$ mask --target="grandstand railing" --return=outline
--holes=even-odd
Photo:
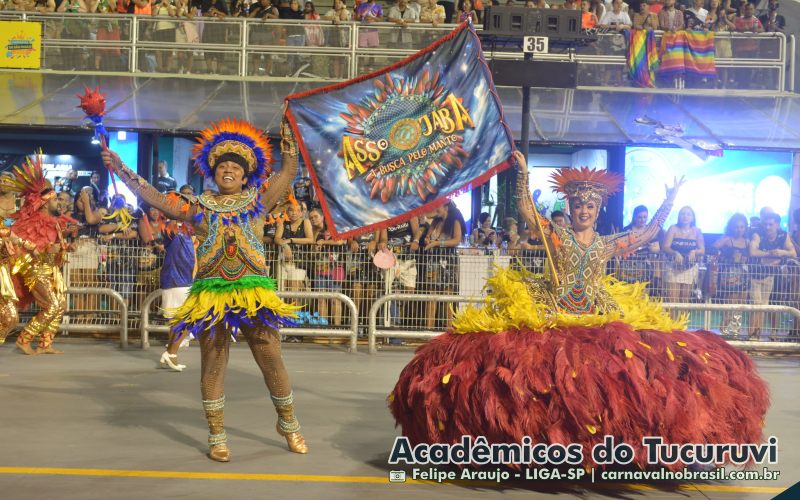
[[[41,71],[98,74],[131,74],[151,76],[199,76],[217,79],[315,81],[337,81],[353,78],[393,63],[411,54],[452,30],[453,25],[433,26],[420,24],[399,27],[392,23],[342,23],[334,25],[326,21],[257,20],[245,18],[185,18],[102,14],[36,13],[2,11],[0,20],[20,20],[43,23],[43,57]],[[775,92],[794,91],[794,37],[778,33],[717,33],[717,80],[673,78],[666,83],[670,88],[713,88],[718,84],[727,89],[745,88]],[[579,62],[578,83],[580,87],[632,86],[625,74],[624,40],[619,34],[599,33],[597,42],[573,49],[553,47],[549,54],[536,54],[535,59]],[[521,47],[496,45],[485,46],[487,59],[523,59]],[[378,47],[359,48],[359,39],[366,29],[378,33]],[[190,38],[177,43],[176,32],[196,34],[199,40],[194,44]],[[655,32],[659,42],[663,32]]]

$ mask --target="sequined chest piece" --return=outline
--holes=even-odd
[[[206,218],[208,225],[208,237],[197,249],[198,267],[197,279],[212,278],[221,278],[231,281],[250,275],[264,276],[266,267],[263,248],[258,229],[263,209],[258,192],[254,188],[235,195],[215,195],[211,196],[201,195],[198,200],[202,210],[199,215]]]
[[[597,234],[592,242],[586,248],[575,239],[574,235],[570,230],[561,250],[560,260],[562,265],[561,276],[562,281],[557,294],[557,304],[561,309],[574,314],[581,314],[594,313],[597,305],[595,300],[596,290],[603,275],[604,263],[602,257],[605,247],[603,239]]]

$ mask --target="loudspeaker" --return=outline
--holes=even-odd
[[[484,27],[482,35],[490,35],[506,37],[543,36],[556,40],[563,39],[573,40],[583,38],[585,33],[581,28],[581,11],[568,9],[534,9],[522,7],[492,6],[487,8],[484,13]]]
[[[543,60],[518,60],[494,59],[489,62],[490,70],[495,84],[500,86],[554,88],[577,88],[578,62],[567,62]]]

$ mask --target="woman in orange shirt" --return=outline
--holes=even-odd
[[[582,25],[582,29],[591,29],[595,28],[598,23],[597,17],[594,13],[589,10],[590,4],[589,0],[582,0],[581,5]]]

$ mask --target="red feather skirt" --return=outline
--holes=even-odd
[[[485,436],[489,443],[520,443],[525,435],[537,442],[583,445],[585,465],[592,465],[590,449],[608,434],[634,447],[636,465],[647,468],[646,455],[641,443],[643,436],[661,436],[665,443],[761,443],[764,418],[769,405],[769,391],[750,358],[711,332],[634,330],[622,321],[601,326],[557,328],[541,332],[524,329],[498,333],[443,334],[419,348],[411,362],[404,368],[389,400],[391,412],[411,443],[459,443],[462,435]],[[678,462],[667,466],[675,470],[684,466]]]

